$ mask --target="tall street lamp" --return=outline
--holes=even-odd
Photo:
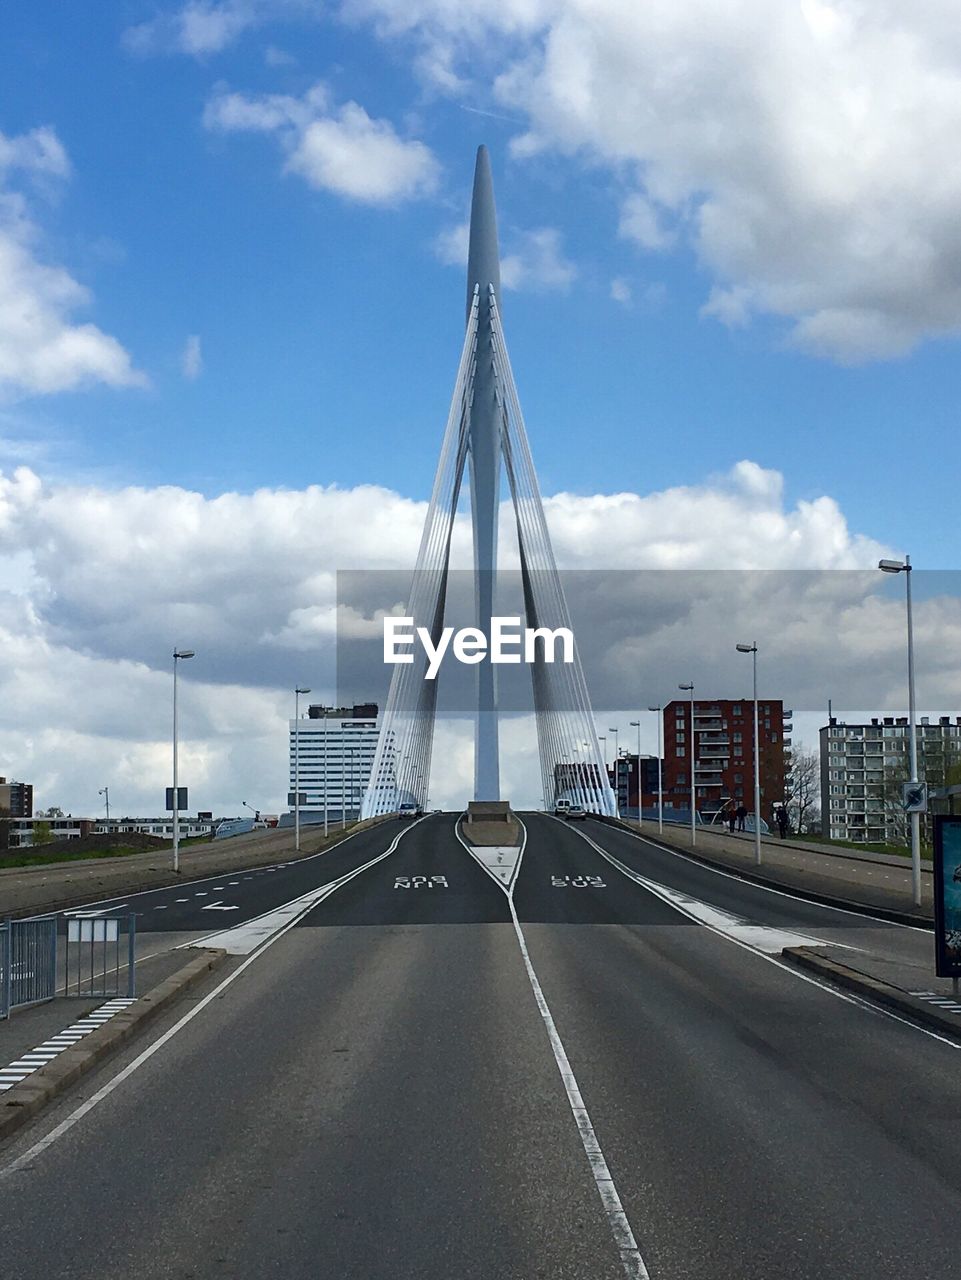
[[[311,689],[297,686],[295,690],[295,727],[294,731],[295,761],[294,797],[295,833],[295,851],[300,851],[300,796],[299,763],[299,697],[310,693]]]
[[[661,705],[647,707],[649,711],[657,714],[658,736],[657,756],[658,760],[658,823],[659,833],[663,833],[663,798],[662,775],[662,727],[663,709]]]
[[[640,822],[641,816],[641,799],[642,795],[641,776],[641,722],[639,720],[629,722],[631,726],[637,728],[637,784],[638,806],[638,822]],[[628,783],[628,801],[629,799],[629,781]]]
[[[905,556],[904,561],[884,560],[879,561],[879,569],[888,573],[905,573],[906,589],[907,643],[909,710],[909,740],[911,784],[916,786],[918,782],[918,772],[913,627],[911,581],[911,565],[909,556]],[[920,813],[915,811],[910,813],[911,827],[911,850],[913,903],[920,907],[922,894],[920,846]]]
[[[694,682],[677,685],[680,690],[690,692],[690,737],[689,741],[690,749],[690,792],[691,814],[691,839],[693,848],[696,842],[695,768],[694,712]]]
[[[179,874],[179,805],[178,782],[178,712],[177,705],[178,665],[179,661],[189,659],[196,655],[194,650],[175,650],[173,652],[173,791],[172,795],[173,807],[173,872]]]
[[[106,786],[97,793],[105,798],[106,818],[106,822],[108,833],[109,833],[110,808],[109,803],[109,786]]]
[[[762,861],[760,827],[760,786],[759,763],[759,719],[757,673],[757,646],[756,641],[750,645],[738,642],[736,650],[742,653],[751,653],[753,660],[753,692],[754,708],[753,712],[754,758],[754,832],[755,862],[759,867]]]

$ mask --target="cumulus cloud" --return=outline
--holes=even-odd
[[[201,347],[201,340],[199,335],[190,335],[187,339],[182,354],[181,361],[182,375],[189,381],[195,381],[200,375],[203,369],[203,361]]]
[[[287,0],[191,0],[174,11],[163,14],[152,20],[127,28],[123,34],[123,43],[130,52],[142,55],[166,52],[177,52],[199,58],[220,53],[247,31],[274,17],[297,11],[307,12],[306,6]]]
[[[317,84],[300,99],[285,95],[248,96],[220,91],[208,103],[203,117],[207,128],[223,131],[256,131],[274,135],[285,153],[285,171],[296,173],[314,187],[363,203],[388,205],[430,194],[436,187],[440,169],[435,156],[422,141],[402,139],[389,121],[371,118],[360,104],[349,102],[336,108],[325,85]]]
[[[784,320],[788,341],[806,352],[848,363],[902,355],[924,340],[961,331],[961,171],[953,161],[961,120],[961,39],[953,6],[934,0],[909,5],[855,0],[739,0],[720,6],[712,0],[461,0],[456,6],[445,0],[348,0],[347,14],[373,23],[383,38],[412,40],[419,54],[440,47],[450,75],[485,76],[498,104],[527,116],[528,127],[513,143],[518,158],[546,151],[604,166],[628,188],[621,207],[621,231],[648,250],[667,251],[674,243],[691,245],[714,280],[704,314],[736,326],[764,313]]]
[[[527,231],[508,231],[505,236],[510,251],[503,255],[500,264],[502,286],[508,290],[553,291],[566,291],[577,277],[577,266],[564,256],[560,232],[554,228],[545,227]],[[467,261],[469,246],[469,224],[465,222],[442,230],[434,240],[434,253],[443,264],[464,268]]]
[[[40,255],[40,233],[23,192],[10,187],[11,174],[28,181],[65,179],[71,171],[68,156],[54,130],[45,126],[11,138],[0,133],[0,394],[43,394],[70,390],[99,381],[115,387],[143,385],[146,378],[132,367],[129,355],[117,340],[90,323],[73,323],[73,313],[90,303],[90,293],[62,267],[44,262]]]
[[[232,813],[249,790],[264,809],[281,806],[285,792],[285,720],[294,683],[309,684],[318,700],[333,696],[338,569],[409,571],[417,554],[426,505],[380,487],[316,487],[207,497],[173,486],[151,489],[48,484],[26,466],[0,475],[0,561],[18,570],[0,586],[0,772],[38,782],[41,799],[79,811],[95,809],[96,789],[109,781],[121,807],[156,809],[167,781],[170,653],[176,644],[196,648],[197,656],[184,671],[184,734],[194,803]],[[903,593],[881,594],[890,585],[872,566],[890,549],[851,529],[830,496],[788,504],[780,475],[747,460],[699,485],[648,494],[552,495],[545,504],[558,561],[568,572],[575,629],[589,616],[583,642],[597,707],[616,706],[622,690],[642,682],[653,698],[693,671],[707,690],[742,687],[731,635],[741,626],[764,646],[767,679],[800,707],[820,705],[828,672],[835,699],[851,705],[896,707],[903,685]],[[916,622],[923,705],[946,708],[961,698],[961,591],[919,592]],[[470,749],[469,729],[452,723],[442,729],[450,751],[436,752],[435,797],[453,804]],[[511,776],[536,803],[531,724],[513,725]],[[469,517],[456,520],[453,554],[455,568],[471,564]],[[503,564],[517,564],[512,512],[506,502],[502,512]],[[364,635],[374,611],[355,617],[352,634]],[[726,569],[778,571],[725,574]]]

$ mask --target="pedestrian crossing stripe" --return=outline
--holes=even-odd
[[[64,1050],[71,1047],[93,1031],[104,1025],[114,1016],[135,1002],[134,998],[117,998],[104,1004],[82,1019],[0,1069],[0,1092],[10,1089],[53,1060]]]

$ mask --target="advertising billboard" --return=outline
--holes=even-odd
[[[935,818],[934,873],[936,972],[939,977],[961,977],[961,817],[942,815]]]

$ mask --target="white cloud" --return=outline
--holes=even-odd
[[[577,267],[564,256],[561,245],[561,234],[556,228],[544,227],[514,235],[513,242],[517,247],[501,260],[501,280],[504,288],[515,290],[526,289],[567,291],[577,275]]]
[[[166,781],[170,651],[176,643],[197,649],[185,677],[184,726],[194,804],[232,812],[253,792],[264,809],[280,805],[284,792],[284,720],[294,682],[310,684],[318,700],[331,694],[337,568],[408,570],[416,557],[426,505],[376,487],[269,490],[209,498],[172,486],[154,489],[45,484],[28,466],[0,476],[0,561],[15,568],[0,587],[0,763],[0,772],[38,782],[38,798],[80,811],[96,809],[96,788],[116,781],[120,808],[156,809]],[[903,597],[874,601],[877,559],[889,549],[851,530],[831,497],[786,504],[780,474],[743,460],[728,473],[698,485],[649,494],[553,495],[545,504],[559,564],[566,569],[684,570],[653,575],[637,600],[600,575],[590,643],[601,646],[610,680],[647,679],[693,661],[722,664],[704,673],[720,685],[733,679],[718,656],[696,657],[707,638],[748,615],[785,681],[831,674],[836,699],[866,676],[903,685]],[[946,691],[961,700],[961,676],[952,666],[961,647],[961,604],[949,599],[918,604],[919,654]],[[861,575],[782,575],[771,587],[763,574],[729,589],[724,573],[690,578],[690,570],[730,568],[867,570]],[[435,795],[454,803],[470,737],[436,753]],[[453,562],[470,565],[469,517],[457,519]],[[530,764],[530,726],[517,725],[517,771]],[[508,504],[502,510],[503,563],[516,563]]]
[[[200,375],[203,369],[203,361],[201,347],[201,338],[197,335],[190,335],[187,339],[183,350],[181,359],[182,375],[189,381],[195,381]]]
[[[8,177],[14,173],[31,180],[63,179],[71,172],[68,157],[54,130],[46,126],[13,138],[0,134],[0,394],[43,394],[71,390],[99,381],[115,387],[144,385],[147,379],[133,368],[128,354],[118,341],[91,323],[73,323],[73,313],[90,303],[90,293],[62,267],[42,262],[39,252],[40,233],[22,192],[9,188]]]
[[[607,169],[631,191],[622,207],[622,230],[648,249],[668,249],[672,237],[693,247],[714,283],[705,313],[731,325],[765,314],[784,319],[791,344],[846,363],[902,355],[924,339],[961,332],[961,170],[954,162],[961,121],[961,35],[955,7],[940,0],[920,0],[913,5],[855,0],[735,0],[723,6],[709,0],[463,0],[353,1],[346,8],[357,19],[373,20],[383,38],[408,38],[423,53],[441,46],[451,76],[485,77],[503,107],[526,114],[529,126],[513,145],[518,157],[549,151]]]
[[[128,28],[123,34],[123,42],[128,51],[142,55],[166,52],[177,52],[198,58],[219,53],[232,44],[243,34],[274,17],[283,17],[289,11],[307,11],[304,5],[288,0],[191,0],[173,12],[165,13],[154,19]]]
[[[632,302],[633,298],[632,290],[628,282],[622,277],[615,277],[610,284],[610,297],[615,301],[625,306],[630,306]]]
[[[577,277],[577,267],[563,255],[560,232],[554,228],[545,227],[527,231],[508,232],[505,238],[511,250],[501,258],[501,279],[503,287],[509,290],[566,291]],[[466,267],[469,248],[469,224],[465,222],[446,229],[439,233],[434,242],[434,253],[444,265]]]
[[[256,131],[275,134],[286,155],[285,170],[299,174],[312,186],[363,203],[388,205],[429,194],[436,188],[440,165],[429,148],[422,141],[401,139],[389,121],[372,119],[360,105],[352,101],[334,109],[325,85],[317,85],[300,99],[278,94],[255,97],[221,92],[210,100],[203,116],[207,128],[225,131]]]

